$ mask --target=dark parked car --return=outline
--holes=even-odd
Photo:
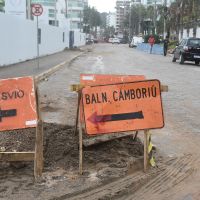
[[[98,43],[99,42],[98,39],[95,38],[93,39],[94,43]]]
[[[127,44],[127,40],[125,38],[121,38],[120,41],[121,44]]]
[[[179,63],[182,64],[186,61],[191,61],[195,62],[196,65],[199,65],[200,61],[200,38],[189,38],[187,39],[183,39],[177,46],[174,51],[174,54],[172,62],[175,62],[180,59]]]

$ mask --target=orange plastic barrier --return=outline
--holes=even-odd
[[[98,85],[112,84],[119,83],[129,82],[145,80],[146,79],[144,75],[111,75],[105,74],[107,75],[101,74],[81,74],[80,77],[80,84],[85,86]]]
[[[148,81],[143,81],[128,83],[120,83],[108,85],[97,86],[87,87],[83,88],[82,93],[84,112],[84,116],[86,124],[86,130],[87,134],[91,135],[107,133],[149,129],[160,128],[164,127],[164,121],[162,105],[161,97],[160,82],[157,80],[146,80]]]
[[[34,81],[32,77],[22,77],[24,78],[20,78],[6,79],[0,80],[0,131],[19,129],[25,128],[36,127],[38,118],[37,114],[36,105],[35,90],[34,85]]]

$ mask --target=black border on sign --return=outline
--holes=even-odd
[[[129,84],[133,83],[144,82],[157,81],[159,84],[160,94],[161,106],[162,110],[163,126],[154,128],[139,129],[133,130],[129,130],[117,132],[110,132],[104,133],[92,134],[88,134],[87,129],[85,117],[84,104],[83,95],[83,91],[81,91],[82,95],[83,112],[84,114],[85,128],[87,135],[92,136],[94,136],[102,134],[102,135],[105,134],[116,133],[120,133],[132,131],[139,131],[143,130],[156,129],[160,129],[164,127],[165,126],[164,117],[163,106],[161,92],[161,82],[157,79],[151,79],[149,80],[144,80],[140,81],[128,82],[119,83],[111,84],[101,85],[85,86],[83,89],[87,87],[97,87],[102,86],[117,85]]]

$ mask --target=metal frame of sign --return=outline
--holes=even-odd
[[[41,177],[43,168],[43,123],[41,117],[39,105],[39,95],[38,88],[36,85],[35,80],[33,86],[35,90],[36,104],[36,105],[38,120],[36,128],[35,150],[36,151],[30,152],[0,152],[0,161],[14,162],[17,161],[34,161],[34,175],[35,179]]]

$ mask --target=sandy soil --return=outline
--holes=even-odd
[[[75,187],[73,188],[73,181],[71,186],[70,184],[69,179],[76,179],[76,182],[83,180],[87,183],[87,180],[92,183],[83,185],[82,188],[86,188],[92,184],[99,184],[114,178],[118,178],[127,174],[131,168],[137,171],[137,166],[132,166],[139,161],[143,153],[143,146],[139,139],[133,142],[133,137],[128,137],[111,141],[101,144],[89,147],[84,149],[84,177],[78,177],[78,135],[74,135],[74,127],[54,124],[50,124],[44,123],[44,174],[40,182],[34,184],[33,179],[33,163],[27,163],[16,162],[12,163],[1,163],[0,178],[1,182],[0,189],[0,197],[4,199],[19,199],[19,194],[21,199],[25,199],[26,195],[30,195],[31,199],[35,199],[34,195],[37,193],[38,195],[37,199],[42,199],[42,194],[46,193],[43,198],[47,199],[52,197],[47,195],[48,191],[52,190],[54,196],[60,196],[64,191],[59,189],[55,191],[52,189],[58,187],[57,181],[58,183],[65,182],[70,185],[65,187],[65,193],[66,195],[66,190],[72,191],[78,189]],[[25,129],[27,130],[14,131],[1,134],[0,147],[5,147],[6,151],[31,151],[34,149],[35,129]]]

